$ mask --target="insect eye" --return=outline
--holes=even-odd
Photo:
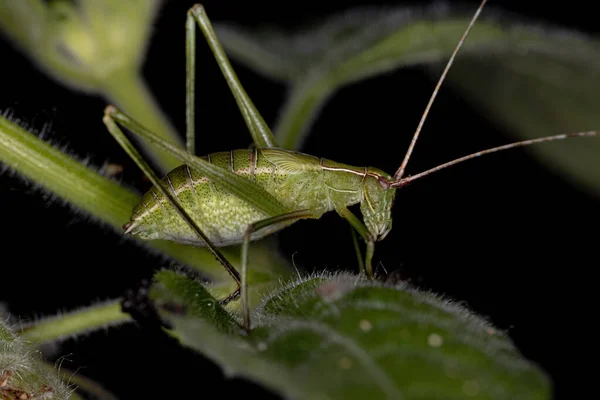
[[[382,177],[379,177],[378,180],[378,182],[380,186],[383,190],[385,190],[389,189],[390,185],[389,181]]]

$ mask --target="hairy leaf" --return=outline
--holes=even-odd
[[[152,297],[161,314],[172,327],[171,333],[183,343],[219,363],[229,376],[242,376],[261,383],[286,397],[296,398],[333,399],[391,398],[398,399],[461,399],[473,396],[483,399],[547,399],[550,395],[550,384],[545,374],[521,356],[507,336],[480,317],[446,299],[402,285],[393,286],[348,275],[320,275],[292,283],[265,299],[253,315],[253,329],[246,334],[201,285],[173,272],[163,271],[157,275]]]

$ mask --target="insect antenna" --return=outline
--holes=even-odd
[[[399,181],[404,174],[407,165],[426,119],[444,80],[449,70],[453,63],[455,58],[475,23],[487,0],[483,0],[480,4],[472,18],[467,28],[463,34],[452,54],[445,67],[434,89],[427,105],[423,113],[401,165],[394,175],[394,181]]]
[[[404,178],[394,182],[389,183],[389,187],[399,188],[413,181],[424,177],[438,171],[460,163],[480,156],[518,147],[522,147],[534,144],[553,141],[562,140],[570,138],[578,137],[599,136],[599,131],[585,131],[558,135],[521,141],[508,144],[488,149],[467,155],[440,165],[415,175]]]

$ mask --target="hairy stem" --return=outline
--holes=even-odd
[[[105,327],[132,321],[130,315],[121,311],[120,299],[112,300],[111,301],[76,310],[71,312],[50,317],[38,320],[24,327],[20,336],[26,340],[33,344],[38,344],[60,340],[68,337],[75,336],[94,330],[101,329]]]
[[[122,187],[36,137],[17,125],[0,116],[0,161],[37,184],[66,200],[104,222],[109,224],[118,229],[128,218],[132,208],[138,200],[138,195],[133,192]]]

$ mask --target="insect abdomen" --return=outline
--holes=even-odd
[[[180,202],[183,207],[215,245],[224,246],[240,242],[248,224],[268,217],[244,201],[230,194],[186,165],[182,165],[169,172],[162,180],[163,185],[170,190]],[[144,239],[164,239],[184,243],[199,245],[203,244],[188,225],[183,221],[174,208],[154,186],[142,198],[140,202],[135,208],[126,232],[139,236]],[[202,158],[222,167],[232,170],[242,176],[249,176],[251,152],[247,150],[237,150],[224,153],[215,153]]]

